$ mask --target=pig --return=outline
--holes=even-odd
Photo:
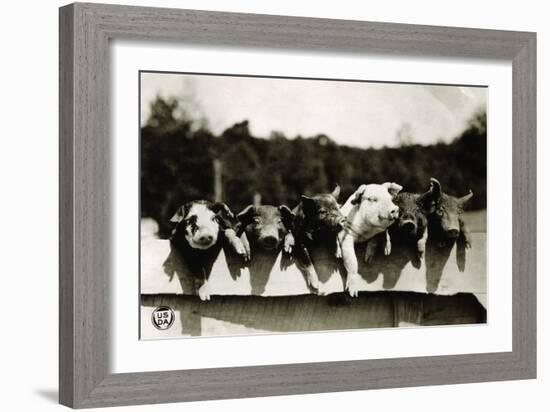
[[[314,267],[310,254],[310,250],[316,243],[323,242],[329,242],[335,246],[337,242],[337,235],[345,226],[346,219],[340,210],[340,206],[337,200],[340,193],[340,188],[338,184],[330,194],[320,194],[310,197],[302,195],[300,203],[292,210],[295,216],[292,231],[292,237],[290,243],[288,239],[285,240],[285,248],[289,251],[293,250],[293,255],[296,259],[297,265],[305,275],[308,285],[320,295],[324,294],[320,287],[320,282],[317,272]]]
[[[277,254],[281,249],[285,241],[291,243],[291,239],[285,240],[290,232],[294,216],[292,212],[287,206],[283,205],[278,207],[269,205],[263,205],[259,206],[249,205],[236,216],[239,221],[239,227],[238,232],[245,235],[241,237],[250,260],[252,252],[259,248],[264,251],[271,252]]]
[[[404,267],[410,262],[416,269],[420,269],[427,239],[427,212],[426,208],[427,198],[432,193],[428,192],[422,194],[401,192],[394,197],[393,202],[400,208],[399,218],[387,229],[391,244],[391,253],[386,256],[383,251],[386,245],[386,237],[385,233],[376,236],[369,241],[365,261],[368,265],[367,273],[377,275],[381,272],[384,276],[384,289],[390,289],[394,287]]]
[[[429,193],[425,198],[428,215],[428,236],[426,244],[426,262],[427,292],[436,292],[445,265],[452,249],[456,245],[457,266],[462,273],[465,269],[465,261],[466,249],[471,248],[471,239],[469,231],[462,217],[464,205],[472,198],[473,194],[471,190],[464,196],[459,198],[443,193],[439,180],[431,177]]]
[[[210,300],[210,291],[208,279],[213,263],[219,254],[224,242],[228,243],[232,251],[244,258],[246,253],[243,243],[237,236],[235,228],[235,217],[227,205],[223,203],[214,203],[204,200],[197,200],[185,204],[178,209],[169,221],[175,225],[170,239],[171,245],[183,258],[187,264],[195,280],[195,288],[201,300]]]
[[[427,236],[427,211],[425,207],[426,198],[431,193],[420,194],[405,192],[401,192],[394,197],[393,201],[399,208],[399,217],[387,230],[391,244],[391,249],[389,257],[394,258],[398,255],[407,255],[407,260],[403,266],[410,261],[415,268],[419,269],[421,266],[421,260],[425,251]],[[374,256],[374,249],[380,249],[380,244],[376,244],[375,240],[382,244],[385,249],[386,236],[376,236],[369,244],[373,247],[368,249],[365,258],[365,262],[369,263]]]
[[[342,214],[347,218],[347,226],[339,232],[338,237],[339,248],[337,250],[337,257],[341,257],[347,273],[346,282],[346,289],[352,298],[358,296],[358,289],[361,277],[358,272],[358,261],[355,252],[355,243],[366,242],[379,233],[385,232],[386,242],[385,254],[389,254],[391,250],[391,242],[386,230],[397,218],[399,214],[399,209],[392,199],[402,190],[402,186],[396,183],[387,182],[382,184],[363,184],[349,197],[341,209]],[[372,247],[367,244],[366,255],[372,254]]]

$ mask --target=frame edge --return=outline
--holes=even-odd
[[[515,242],[513,253],[513,315],[514,329],[513,350],[519,352],[518,371],[526,378],[537,378],[537,354],[536,275],[536,245],[537,241],[536,210],[536,144],[537,114],[536,105],[537,33],[528,33],[521,48],[514,57],[512,62],[513,92],[513,184],[514,197],[513,202],[513,238]]]
[[[73,294],[73,255],[74,211],[73,207],[74,187],[73,155],[74,127],[74,32],[75,9],[73,4],[59,8],[59,166],[60,170],[59,177],[59,282],[60,286],[59,303],[59,403],[73,408],[74,404],[74,317]]]
[[[109,257],[95,242],[103,232],[95,228],[81,234],[85,224],[102,223],[103,210],[94,211],[94,206],[103,205],[107,192],[94,193],[94,189],[106,189],[104,183],[91,180],[103,175],[101,154],[93,154],[93,149],[106,149],[108,140],[102,125],[91,125],[82,120],[91,115],[92,122],[107,114],[106,107],[93,106],[107,97],[107,86],[100,84],[102,79],[107,81],[102,64],[107,52],[104,48],[112,33],[118,34],[117,19],[127,10],[147,17],[149,25],[156,15],[151,8],[80,3],[60,7],[60,93],[60,222],[59,367],[60,403],[74,408],[199,400],[283,395],[326,392],[325,382],[307,390],[299,375],[296,388],[271,389],[256,392],[249,387],[239,391],[220,384],[222,373],[207,370],[125,374],[108,374],[106,361],[108,348],[104,333],[95,329],[104,327],[104,296],[97,296],[105,285],[105,262],[98,259]],[[534,163],[536,144],[536,34],[524,32],[495,32],[491,34],[506,43],[506,51],[492,50],[493,54],[513,57],[514,85],[514,107],[513,130],[514,144],[526,145],[514,154],[514,167],[519,166],[519,173],[514,173],[514,190],[529,178],[528,184],[514,198],[514,208],[525,208],[514,221],[514,237],[519,236],[522,247],[519,255],[514,252],[514,351],[490,356],[498,363],[489,370],[478,370],[483,362],[478,363],[476,375],[460,377],[450,381],[446,375],[439,376],[441,384],[536,378],[536,294],[536,263],[532,260],[524,267],[518,265],[536,257],[536,205],[525,199],[536,194],[536,170]],[[373,388],[435,385],[435,375],[426,375],[422,381],[412,384],[389,375],[379,384],[360,384],[349,381],[345,389],[333,387],[332,391],[355,390]],[[212,377],[213,385],[196,394],[156,394],[153,390],[167,384],[175,389],[185,382],[188,389],[194,385],[183,375],[192,371],[197,378]],[[199,15],[206,22],[211,15],[220,18],[230,16],[245,23],[254,16],[235,13],[180,11],[176,14],[183,20],[186,13]],[[429,39],[441,34],[444,30],[427,26],[415,26]],[[244,378],[259,379],[264,373],[253,368],[239,372]],[[372,23],[380,30],[400,26],[400,33],[407,32],[404,24]],[[326,19],[288,17],[295,23],[307,21],[309,27]],[[471,49],[479,53],[495,41],[490,39]],[[329,365],[310,365],[311,369],[324,374]],[[387,47],[401,53],[395,40],[389,39]],[[270,24],[287,16],[265,16]],[[269,370],[283,372],[283,365],[270,365]],[[372,43],[381,44],[380,33],[374,33]],[[93,246],[91,251],[83,252],[84,245]],[[403,362],[414,364],[414,360],[402,358]],[[93,51],[86,50],[84,46],[98,49]],[[358,39],[349,39],[357,46]],[[516,296],[515,290],[520,290],[522,295]],[[92,138],[90,131],[99,132]],[[157,9],[164,12],[177,9]],[[140,389],[145,398],[139,399]],[[97,80],[93,74],[98,67]],[[353,22],[345,21],[348,28]],[[88,267],[95,262],[98,267]],[[419,50],[424,46],[414,46]]]

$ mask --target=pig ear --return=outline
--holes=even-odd
[[[282,205],[278,207],[281,214],[284,226],[288,228],[292,228],[295,215],[286,205]]]
[[[221,202],[217,202],[212,205],[211,210],[216,214],[220,214],[227,218],[232,219],[234,218],[234,215],[230,209],[226,204]]]
[[[366,189],[366,185],[361,185],[354,193],[352,196],[351,203],[352,205],[356,205],[361,203],[362,197]]]
[[[187,213],[186,210],[185,206],[180,206],[170,220],[171,223],[180,223],[184,218]]]
[[[462,206],[468,201],[472,198],[473,194],[474,193],[470,190],[469,189],[469,193],[466,195],[458,199],[460,206]]]
[[[440,199],[442,191],[440,182],[436,179],[432,177],[431,179],[430,177],[430,186],[429,190],[431,193],[432,197],[434,201],[438,201]]]
[[[341,189],[339,185],[337,184],[333,191],[332,190],[331,194],[337,201],[340,194]]]
[[[237,215],[238,220],[242,223],[247,224],[250,222],[255,209],[253,205],[249,205],[242,211]]]
[[[417,201],[417,202],[424,211],[426,214],[430,214],[434,212],[435,210],[435,203],[432,192],[433,191],[429,190],[428,191],[418,196]]]
[[[302,194],[301,198],[304,208],[309,209],[313,207],[314,205],[314,200],[310,197],[303,195]]]
[[[391,196],[396,196],[403,188],[402,186],[396,183],[392,182],[387,182],[382,184],[382,186],[383,186],[387,189]]]

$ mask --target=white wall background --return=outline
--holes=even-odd
[[[0,347],[0,372],[3,394],[0,400],[3,410],[27,410],[36,411],[62,409],[57,404],[57,237],[58,97],[58,8],[64,1],[44,1],[6,2],[2,3],[0,86],[0,160],[2,191],[0,214],[3,220],[1,265],[3,307]],[[327,411],[342,409],[395,411],[404,410],[441,411],[488,410],[547,410],[550,382],[547,350],[550,334],[548,323],[550,308],[545,298],[549,283],[546,277],[550,264],[542,259],[550,243],[544,234],[550,230],[550,221],[544,213],[550,194],[544,177],[549,175],[550,163],[544,160],[550,153],[548,135],[550,131],[549,106],[545,97],[549,94],[550,29],[544,2],[529,0],[519,2],[464,0],[450,4],[434,0],[363,2],[348,0],[313,2],[290,0],[255,2],[243,0],[133,1],[125,0],[127,4],[349,19],[534,31],[538,32],[538,64],[539,208],[542,212],[539,218],[538,304],[539,312],[539,378],[535,381],[523,381],[370,391],[298,396],[135,407],[134,410],[161,411],[175,410],[204,411],[240,409],[238,411],[313,409]]]

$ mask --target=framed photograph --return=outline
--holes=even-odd
[[[77,3],[60,8],[60,403],[77,408],[534,378],[536,374],[536,163],[536,35],[532,33]]]

